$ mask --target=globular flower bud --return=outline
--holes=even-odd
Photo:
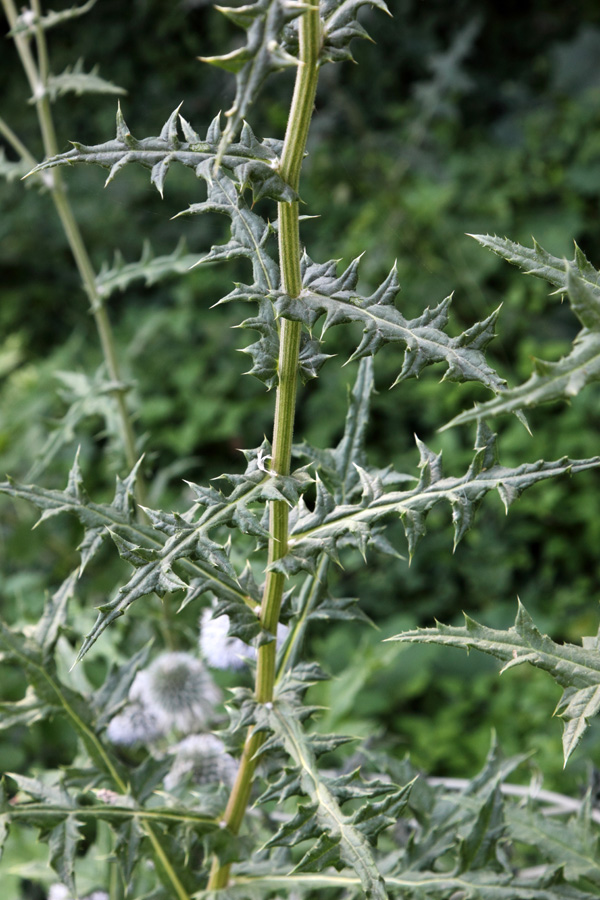
[[[145,706],[139,703],[130,704],[120,713],[110,720],[106,733],[108,739],[114,744],[128,746],[140,743],[149,743],[164,735],[165,731],[154,714]]]
[[[129,693],[130,700],[141,705],[155,718],[159,728],[166,732],[173,727],[182,732],[187,733],[206,727],[214,716],[214,711],[221,698],[221,694],[202,662],[185,652],[162,653],[146,670],[137,673]]]
[[[172,790],[183,781],[191,780],[195,784],[213,784],[222,783],[228,785],[232,785],[236,771],[236,762],[225,750],[223,742],[212,734],[189,735],[174,747],[175,757],[173,767],[164,779],[164,785],[167,790]]]

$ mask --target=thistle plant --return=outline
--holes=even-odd
[[[30,686],[23,700],[2,704],[2,727],[60,717],[75,732],[79,749],[71,766],[35,777],[12,773],[0,796],[0,840],[21,824],[38,827],[65,896],[77,897],[78,849],[84,838],[102,848],[95,890],[119,897],[240,899],[285,896],[402,897],[579,900],[600,896],[596,827],[598,815],[588,795],[568,822],[549,817],[532,791],[512,792],[506,780],[524,759],[505,759],[494,744],[482,772],[459,786],[431,782],[391,749],[367,745],[343,756],[348,736],[319,732],[309,692],[326,674],[307,654],[307,632],[315,623],[327,630],[341,620],[366,621],[358,602],[337,596],[332,572],[341,559],[358,552],[373,566],[382,555],[398,556],[387,527],[400,518],[412,558],[434,505],[450,505],[455,547],[471,527],[485,495],[497,491],[507,509],[529,486],[600,466],[600,458],[524,462],[513,468],[501,465],[491,421],[508,412],[521,418],[538,403],[571,397],[599,375],[600,275],[578,249],[571,263],[499,238],[477,236],[477,241],[566,295],[582,327],[570,353],[558,362],[536,362],[536,371],[523,385],[509,389],[485,356],[499,314],[496,309],[456,337],[449,332],[450,297],[409,319],[396,303],[400,287],[394,266],[381,284],[361,293],[358,258],[347,265],[310,258],[300,240],[303,208],[301,173],[321,68],[350,61],[352,39],[368,36],[358,17],[365,6],[389,14],[384,0],[264,0],[220,10],[247,35],[240,49],[204,60],[235,74],[235,99],[224,117],[218,113],[204,133],[176,108],[154,137],[135,138],[119,106],[114,138],[59,153],[51,134],[50,104],[68,82],[93,89],[100,76],[73,69],[58,78],[50,74],[45,37],[48,28],[86,12],[93,4],[45,14],[37,0],[18,16],[11,0],[2,0],[11,32],[32,86],[48,157],[37,165],[6,123],[1,133],[31,170],[28,177],[47,184],[66,229],[95,315],[120,420],[125,461],[112,502],[94,501],[84,489],[85,460],[75,459],[65,489],[6,480],[0,488],[9,497],[26,500],[41,510],[41,523],[65,512],[83,526],[79,565],[50,595],[36,627],[0,625],[1,658],[21,667]],[[132,429],[102,300],[135,279],[181,275],[190,265],[242,260],[248,277],[219,302],[252,303],[252,315],[240,324],[260,337],[244,350],[252,359],[250,372],[274,392],[273,433],[257,448],[244,450],[245,466],[209,486],[187,482],[176,510],[146,506]],[[107,184],[134,162],[150,170],[150,182],[163,195],[169,170],[178,163],[192,170],[201,185],[183,217],[217,212],[229,219],[229,238],[201,253],[152,257],[92,272],[65,204],[61,170],[84,163],[108,168]],[[399,355],[395,391],[410,391],[410,380],[435,365],[446,382],[475,382],[490,398],[461,413],[449,426],[476,424],[473,459],[463,474],[444,474],[440,455],[417,438],[418,474],[371,465],[365,448],[376,357],[379,352]],[[600,707],[600,649],[597,637],[585,637],[582,646],[558,644],[539,632],[523,607],[508,632],[474,623],[406,631],[394,641],[443,643],[493,654],[509,668],[526,662],[545,670],[565,689],[558,710],[564,720],[565,761]],[[361,331],[349,359],[355,373],[343,434],[333,448],[315,447],[293,435],[299,382],[327,376],[327,333],[331,327],[357,322]],[[133,647],[93,684],[82,666],[151,595],[176,597],[182,611],[191,605],[202,632],[190,634],[186,648]],[[68,671],[64,647],[84,570],[92,571],[112,543],[131,571],[103,602]],[[259,138],[248,122],[266,80],[285,68],[296,75],[284,138]],[[225,723],[220,691],[208,670],[229,666],[233,673]]]

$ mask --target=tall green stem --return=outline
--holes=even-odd
[[[286,132],[280,168],[281,176],[297,191],[317,87],[321,38],[319,8],[317,4],[304,10],[300,21],[300,58]],[[301,324],[284,319],[281,327],[277,388],[272,449],[271,471],[280,475],[288,475],[290,471],[296,397]],[[261,625],[273,635],[273,640],[259,647],[255,688],[256,700],[260,703],[272,702],[275,681],[276,635],[284,586],[284,576],[268,569],[260,612]],[[279,258],[283,290],[291,297],[299,297],[302,287],[300,261],[299,206],[297,202],[278,205],[279,225]],[[265,736],[249,730],[235,782],[224,815],[224,822],[233,833],[237,833],[242,823],[249,799],[259,751]],[[283,500],[270,503],[270,535],[268,555],[269,566],[287,554],[288,536],[288,506]],[[229,865],[222,866],[215,859],[207,889],[218,889],[226,886],[229,879]]]
[[[134,431],[125,400],[126,387],[122,380],[111,325],[102,299],[97,290],[94,270],[66,193],[59,168],[46,173],[49,188],[89,301],[99,337],[106,368],[110,379],[118,410],[127,465],[131,470],[137,461]],[[47,157],[58,155],[58,146],[47,89],[49,72],[47,46],[43,29],[39,24],[36,29],[37,65],[34,58],[26,34],[16,32],[14,41],[32,92],[42,136],[45,153]],[[14,0],[1,0],[10,27],[14,30],[18,18]],[[143,504],[145,491],[142,477],[138,476],[136,483],[136,499]],[[42,12],[39,0],[32,0],[32,10],[39,22]]]

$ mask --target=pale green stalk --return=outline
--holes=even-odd
[[[317,87],[321,36],[319,9],[318,5],[305,8],[300,21],[300,58],[286,132],[280,167],[281,176],[297,191]],[[296,397],[301,324],[284,319],[281,326],[277,390],[272,449],[271,472],[287,476],[290,471]],[[273,635],[273,640],[259,647],[255,688],[256,700],[261,703],[272,702],[275,681],[276,635],[285,580],[282,574],[268,570],[260,613],[261,625]],[[300,263],[299,205],[297,201],[288,204],[278,203],[279,229],[279,257],[283,290],[291,297],[299,297],[302,287]],[[258,753],[265,736],[249,730],[235,782],[223,818],[230,831],[237,834],[241,826],[249,800]],[[268,558],[269,566],[287,554],[289,508],[285,501],[273,501],[270,505],[270,533]],[[229,879],[229,865],[222,865],[215,859],[207,887],[211,890],[225,887]]]
[[[33,156],[22,142],[1,116],[0,117],[0,133],[12,146],[22,159],[22,161],[32,168],[36,166],[37,162]]]
[[[97,290],[94,270],[66,193],[59,168],[55,168],[44,174],[90,304],[101,344],[103,356],[120,417],[127,466],[132,469],[137,460],[134,431],[125,400],[126,386],[122,380],[111,325],[101,297]],[[36,32],[37,65],[31,52],[28,36],[18,33],[14,35],[14,41],[32,92],[43,141],[45,155],[49,157],[57,155],[59,151],[47,89],[49,70],[47,48],[44,31],[39,25]],[[14,0],[0,0],[11,29],[15,28],[18,16]],[[138,474],[135,487],[137,503],[143,503],[145,492],[143,478]],[[32,0],[32,10],[39,21],[42,14],[39,0]],[[3,128],[5,135],[20,153],[22,157],[28,159],[29,155],[24,147],[20,149]]]

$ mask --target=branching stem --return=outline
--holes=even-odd
[[[318,80],[321,37],[319,6],[306,7],[300,20],[300,58],[284,143],[280,169],[281,175],[297,192]],[[295,412],[301,324],[284,319],[281,326],[278,371],[279,376],[275,411],[271,471],[281,475],[289,475]],[[268,570],[261,607],[260,617],[263,627],[273,635],[273,640],[259,647],[255,688],[255,696],[259,703],[272,702],[275,681],[276,635],[285,581],[283,574]],[[283,290],[291,297],[298,297],[302,288],[300,261],[299,202],[278,205],[279,225],[279,257]],[[247,737],[237,775],[224,815],[224,822],[233,833],[237,833],[242,823],[249,799],[259,751],[264,739],[263,733],[256,734],[251,729]],[[289,509],[285,501],[272,501],[270,507],[270,534],[268,560],[270,565],[287,554]],[[207,887],[211,890],[225,887],[229,879],[229,865],[222,865],[215,859]]]

